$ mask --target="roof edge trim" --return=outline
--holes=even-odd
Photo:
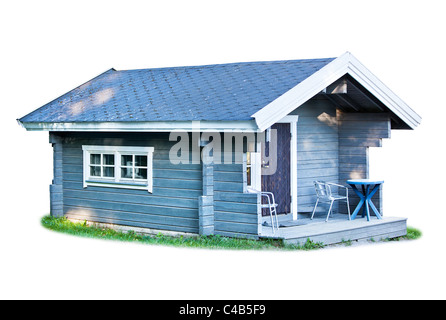
[[[266,106],[252,115],[261,131],[265,130],[295,109],[299,107],[325,88],[343,76],[348,73],[393,112],[412,129],[419,125],[421,121],[421,117],[414,111],[375,76],[348,51],[331,62]]]
[[[233,132],[260,132],[254,120],[240,121],[184,121],[142,122],[67,122],[53,123],[31,122],[22,122],[18,120],[19,124],[24,127],[27,131],[55,131],[62,132],[66,131],[101,132],[168,132],[175,131],[196,132],[209,131],[220,132],[224,131]]]
[[[27,114],[18,119],[19,122],[26,117],[38,111],[57,100],[60,99],[69,93],[83,86],[89,82],[94,80],[102,76],[107,73],[112,71],[116,72],[116,69],[112,68],[111,68],[107,70],[94,77],[78,86],[71,90],[61,95],[47,103],[31,112],[30,112]]]

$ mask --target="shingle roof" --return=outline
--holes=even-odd
[[[220,120],[250,120],[253,114],[301,82],[333,60],[333,58],[321,59],[236,63],[215,65],[115,71],[111,69],[38,109],[20,119],[21,123],[36,122],[47,123],[70,122],[110,122],[163,121]]]

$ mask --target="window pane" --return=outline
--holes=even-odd
[[[101,175],[101,167],[99,166],[90,166],[90,176],[100,177]]]
[[[135,166],[143,167],[147,167],[147,156],[135,156]]]
[[[135,168],[135,179],[147,179],[147,169]]]
[[[112,154],[104,154],[103,157],[103,164],[106,165],[114,165],[114,155]]]
[[[132,172],[132,168],[121,168],[121,176],[122,178],[126,178],[133,179]]]
[[[121,158],[121,165],[124,166],[133,166],[133,156],[131,155],[122,155]]]
[[[90,154],[90,164],[95,164],[100,165],[101,163],[101,155],[99,154]]]
[[[251,154],[252,153],[248,152],[246,153],[247,163],[249,166],[251,163]]]
[[[103,176],[106,177],[114,177],[114,167],[104,167],[103,170]]]

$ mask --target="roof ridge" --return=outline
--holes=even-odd
[[[334,60],[337,57],[331,57],[327,58],[304,59],[282,60],[270,60],[238,62],[234,62],[217,64],[210,64],[198,65],[184,66],[162,67],[148,68],[126,69],[118,70],[111,68],[117,72],[134,71],[160,70],[173,69],[187,69],[213,67],[225,66],[238,65],[242,65],[265,64],[270,64],[268,63],[274,64],[295,62],[318,61]]]

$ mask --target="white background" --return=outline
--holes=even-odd
[[[445,1],[279,1],[157,1],[78,1],[2,1],[0,5],[0,94],[1,129],[0,289],[0,299],[279,299],[446,299],[445,226],[444,120],[445,116]],[[408,217],[408,225],[421,229],[424,235],[419,241],[379,244],[303,252],[271,252],[182,249],[78,238],[47,231],[40,226],[40,218],[49,212],[49,187],[52,177],[52,151],[48,141],[48,133],[26,131],[17,124],[17,119],[110,68],[127,69],[253,61],[329,57],[337,57],[346,51],[351,52],[423,118],[421,126],[413,131],[393,131],[391,140],[384,141],[383,148],[371,151],[371,176],[385,179],[384,215]]]

